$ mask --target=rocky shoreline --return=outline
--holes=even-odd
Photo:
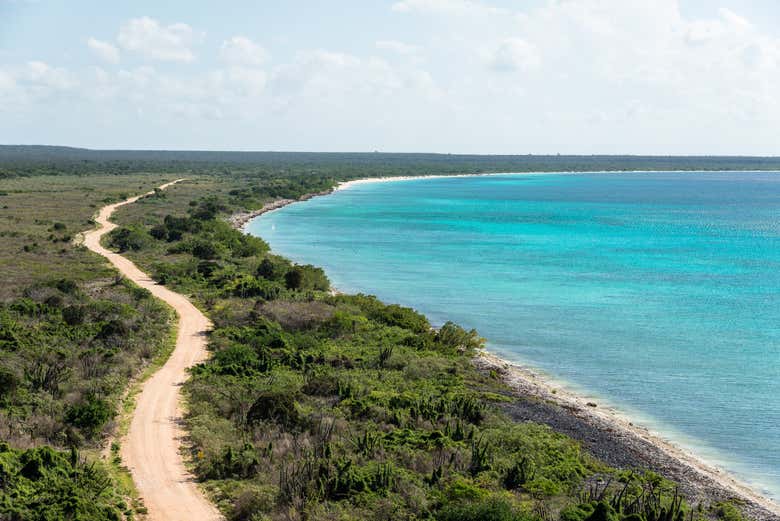
[[[702,503],[708,505],[728,500],[735,500],[750,519],[761,521],[780,521],[780,506],[739,482],[724,471],[708,465],[641,427],[636,426],[615,412],[554,386],[542,376],[524,367],[510,363],[490,353],[482,353],[474,359],[475,365],[483,372],[495,372],[511,387],[514,400],[499,405],[515,421],[530,421],[545,425],[580,442],[584,449],[598,459],[615,468],[650,470],[678,483],[681,491],[692,504]]]
[[[228,218],[228,222],[235,228],[241,230],[254,218],[268,212],[279,209],[292,203],[305,201],[312,198],[332,193],[335,189],[330,189],[319,192],[304,195],[297,199],[278,199],[265,204],[262,208],[256,210],[236,213],[232,215]]]

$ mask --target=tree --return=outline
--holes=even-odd
[[[140,250],[147,244],[148,238],[147,234],[142,230],[135,228],[120,227],[111,232],[109,236],[109,244],[113,247],[117,249],[120,253],[132,250]]]
[[[293,290],[297,290],[302,289],[304,277],[303,271],[299,266],[294,267],[285,274],[285,284],[287,288]]]
[[[196,239],[192,245],[192,254],[199,259],[214,259],[220,257],[220,250],[216,244],[204,239]]]
[[[314,290],[327,291],[330,287],[329,280],[322,269],[309,265],[293,266],[285,275],[285,284],[288,289],[297,290]]]

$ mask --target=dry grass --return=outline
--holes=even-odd
[[[305,302],[295,301],[270,301],[260,306],[258,312],[262,315],[281,324],[283,328],[291,330],[299,330],[311,328],[320,323],[332,318],[335,308],[331,305],[318,301]]]
[[[0,222],[0,301],[18,296],[22,289],[41,281],[66,277],[81,282],[113,278],[113,272],[100,257],[72,243],[77,234],[89,228],[92,216],[105,201],[118,199],[123,196],[149,190],[174,176],[155,174],[135,174],[123,176],[46,176],[0,180]]]

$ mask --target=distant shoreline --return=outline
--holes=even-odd
[[[348,188],[355,185],[402,181],[426,179],[445,178],[483,177],[492,176],[521,175],[537,176],[558,175],[612,174],[643,173],[677,173],[681,174],[690,173],[771,173],[775,170],[622,170],[586,171],[574,170],[572,171],[542,171],[520,172],[501,172],[466,174],[445,174],[439,175],[435,174],[414,176],[396,176],[364,178],[341,182],[331,191],[336,191]],[[776,171],[780,175],[780,170]]]
[[[306,194],[298,199],[278,199],[265,204],[262,208],[251,211],[235,213],[228,220],[235,228],[244,231],[251,220],[266,213],[280,209],[288,205],[309,200],[315,197],[323,196],[358,185],[442,178],[457,178],[520,175],[538,176],[557,175],[613,174],[638,173],[744,173],[772,172],[775,170],[697,170],[617,170],[595,171],[580,170],[566,171],[499,172],[458,174],[434,174],[411,176],[395,176],[363,178],[338,182],[333,188],[314,193]]]
[[[484,351],[474,358],[475,365],[485,371],[496,371],[513,391],[514,401],[505,407],[507,413],[518,421],[532,421],[545,424],[577,440],[596,457],[613,466],[650,469],[678,482],[685,494],[696,500],[725,501],[736,497],[742,501],[745,513],[752,518],[763,521],[780,521],[780,504],[764,496],[729,473],[684,450],[644,427],[635,425],[626,416],[609,407],[602,407],[572,392],[563,389],[535,369],[506,360],[495,354]],[[306,195],[297,200],[279,199],[266,204],[260,209],[231,216],[230,224],[246,233],[246,226],[255,218],[295,203],[326,195],[358,185],[424,179],[516,175],[534,175],[648,173],[668,172],[673,173],[701,173],[756,172],[752,170],[658,170],[627,170],[600,172],[520,172],[381,177],[357,179],[338,183],[333,189]]]

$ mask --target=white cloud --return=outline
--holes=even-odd
[[[269,93],[274,110],[299,114],[303,106],[310,112],[329,113],[328,119],[348,118],[371,114],[385,120],[399,114],[399,107],[405,105],[404,111],[414,106],[435,102],[441,96],[430,74],[410,64],[392,64],[377,57],[361,58],[348,54],[318,49],[299,53],[293,62],[275,68],[269,80]]]
[[[248,38],[243,36],[235,36],[223,42],[221,48],[221,57],[226,63],[236,65],[260,66],[268,59],[268,53],[265,49]]]
[[[62,68],[52,67],[45,62],[37,61],[29,61],[20,76],[25,81],[34,86],[62,90],[68,89],[76,86],[78,82],[68,71]]]
[[[22,65],[6,67],[0,70],[0,91],[2,95],[0,99],[0,111],[22,111],[31,106],[38,106],[42,103],[53,103],[78,94],[79,81],[75,75],[64,68],[54,67],[42,61],[33,60]]]
[[[360,65],[360,59],[353,55],[321,49],[305,52],[299,54],[298,61],[302,62],[317,69],[328,68],[336,68],[341,69],[349,67],[354,67]]]
[[[214,85],[219,87],[223,93],[232,93],[239,97],[246,97],[255,98],[263,95],[268,81],[268,76],[265,71],[254,68],[234,66],[222,71],[216,71],[210,80],[216,84]]]
[[[141,66],[143,67],[138,67],[131,70],[120,70],[117,76],[121,80],[129,82],[135,87],[140,88],[144,88],[151,84],[152,80],[156,76],[156,72],[154,68],[147,66]]]
[[[744,18],[729,10],[721,7],[718,11],[719,17],[714,19],[702,20],[695,20],[689,23],[687,28],[686,37],[689,42],[693,44],[698,44],[720,39],[731,36],[738,36],[750,32],[753,28],[751,24]]]
[[[183,23],[177,23],[165,26],[155,19],[147,17],[132,19],[121,26],[117,39],[118,43],[124,50],[136,52],[152,60],[167,61],[190,62],[195,61],[195,55],[191,48],[201,37],[188,25]]]
[[[432,14],[441,14],[462,16],[477,15],[496,14],[507,13],[505,9],[495,7],[473,0],[400,0],[392,5],[392,10],[398,12],[405,13],[418,12]]]
[[[375,43],[377,49],[389,51],[402,55],[412,55],[417,54],[421,49],[417,46],[394,40],[380,40]]]
[[[117,64],[120,60],[120,54],[118,48],[107,42],[90,37],[87,41],[87,44],[91,51],[103,61],[113,64]]]
[[[213,64],[204,59],[194,67],[85,68],[89,76],[77,83],[75,74],[42,62],[0,67],[0,105],[12,110],[34,99],[82,99],[105,108],[107,115],[127,113],[155,122],[160,135],[143,139],[168,143],[170,133],[159,131],[182,117],[209,120],[209,125],[193,125],[180,133],[209,146],[351,149],[433,150],[459,152],[775,153],[780,117],[780,38],[737,13],[714,8],[705,16],[687,17],[680,9],[681,0],[592,0],[532,2],[538,7],[498,7],[528,3],[491,0],[396,0],[392,10],[424,21],[423,32],[409,37],[422,46],[383,38],[362,49],[331,47],[325,32],[320,49],[298,50],[287,60],[275,54],[272,64],[264,47],[242,35],[212,42],[218,57]],[[145,17],[123,24],[118,43],[125,64],[130,51],[157,60],[192,61],[199,36],[186,24],[164,25]],[[267,41],[283,41],[271,29]],[[486,74],[487,67],[504,73]]]
[[[6,91],[10,90],[15,87],[16,83],[14,77],[10,72],[6,71],[0,69],[0,91]]]
[[[489,58],[490,65],[497,70],[506,71],[526,71],[537,67],[541,64],[541,59],[536,48],[523,39],[514,37],[510,37],[503,40],[494,51]]]

